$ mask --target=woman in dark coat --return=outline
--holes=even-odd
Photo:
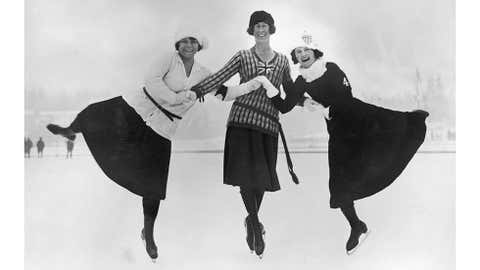
[[[30,153],[32,146],[33,148],[33,143],[29,137],[26,137],[24,140],[24,157],[26,157],[30,158]]]
[[[285,101],[279,95],[273,96],[272,101],[282,113],[288,112],[299,102],[305,100],[304,93],[308,93],[314,101],[318,102],[326,120],[329,137],[328,145],[330,204],[330,208],[340,208],[351,227],[351,233],[346,245],[347,254],[351,254],[361,241],[360,237],[367,235],[368,230],[366,224],[357,217],[354,206],[354,201],[370,196],[382,190],[391,184],[403,171],[424,140],[426,129],[425,120],[428,115],[426,111],[400,112],[383,108],[363,102],[352,95],[352,89],[346,75],[335,63],[323,61],[321,51],[307,47],[297,47],[290,53],[294,64],[300,63],[300,74],[294,84],[288,86],[295,89],[287,91]],[[267,81],[261,83],[268,88],[274,87]]]
[[[67,153],[66,158],[72,158],[73,151],[74,145],[74,141],[72,140],[67,140],[66,144],[67,146]]]

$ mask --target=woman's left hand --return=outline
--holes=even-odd
[[[305,108],[306,108],[311,112],[315,111],[319,109],[324,109],[324,107],[319,103],[310,98],[306,98],[303,104]]]
[[[311,112],[319,110],[327,120],[331,120],[331,118],[329,114],[329,111],[330,107],[325,107],[321,104],[310,98],[307,98],[304,102],[304,106],[307,110]]]
[[[264,88],[266,89],[266,93],[269,98],[271,98],[279,94],[280,93],[278,89],[274,86],[273,85],[265,76],[261,75],[256,77],[253,79],[261,83]]]
[[[186,98],[190,101],[194,101],[198,98],[197,97],[196,93],[190,90],[187,90],[186,93]]]

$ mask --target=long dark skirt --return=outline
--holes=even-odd
[[[107,176],[119,185],[140,196],[155,199],[165,199],[171,149],[171,142],[153,131],[134,110],[120,96],[106,101],[91,104],[79,113],[71,126],[75,131],[81,131],[88,146],[96,162]]]
[[[276,167],[278,147],[278,138],[252,129],[228,126],[226,134],[224,152],[224,184],[249,188],[265,191],[275,191],[280,190],[280,187],[276,171]]]
[[[333,108],[331,112],[332,120],[327,121],[327,127],[330,135],[328,149],[330,177],[329,182],[330,196],[330,207],[335,208],[350,205],[353,201],[370,196],[382,190],[388,186],[401,174],[424,140],[426,131],[425,116],[416,112],[400,112],[386,109],[365,103],[356,98],[348,106]]]

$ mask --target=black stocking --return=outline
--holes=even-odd
[[[356,213],[353,202],[352,203],[352,204],[348,206],[341,207],[341,210],[344,215],[348,221],[352,229],[353,228],[360,222],[360,221]]]
[[[258,222],[258,205],[256,193],[253,189],[245,188],[241,188],[240,191],[245,207],[250,217],[254,222]]]
[[[144,218],[144,230],[146,242],[150,244],[154,244],[153,236],[153,232],[155,220],[157,216],[159,208],[160,200],[156,199],[151,199],[143,197],[142,199]]]
[[[68,128],[75,133],[77,133],[81,132],[81,126],[79,116],[78,114],[77,116],[72,122]]]
[[[257,205],[257,209],[259,212],[261,204],[263,199],[264,193],[264,191],[262,191],[256,190],[255,193]]]

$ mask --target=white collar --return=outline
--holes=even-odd
[[[326,69],[326,62],[321,58],[315,61],[309,68],[299,68],[299,71],[301,75],[306,81],[306,82],[310,82],[320,77],[325,73]]]

